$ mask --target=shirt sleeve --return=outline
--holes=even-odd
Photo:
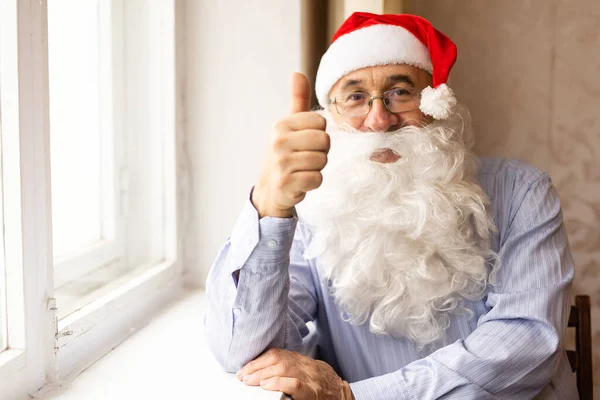
[[[206,338],[215,356],[228,372],[235,372],[268,348],[275,347],[297,351],[301,348],[303,339],[309,332],[306,323],[315,319],[316,311],[315,291],[309,266],[303,255],[303,247],[300,234],[296,234],[297,218],[280,218],[266,217],[259,219],[258,214],[251,202],[247,200],[230,236],[221,249],[208,275],[206,288],[207,306],[204,322]],[[239,271],[239,280],[235,275],[235,271]]]
[[[574,272],[573,263],[563,223],[558,195],[547,175],[543,175],[532,183],[516,211],[502,242],[499,253],[501,264],[496,285],[490,287],[486,301],[489,311],[478,320],[477,328],[467,337],[440,349],[428,356],[392,373],[351,384],[356,399],[494,399],[498,398],[527,399],[535,397],[551,380],[564,353],[563,341],[570,307],[570,290]]]

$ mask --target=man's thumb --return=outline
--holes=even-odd
[[[290,78],[291,104],[291,114],[295,113],[307,111],[309,110],[311,87],[308,78],[304,75],[295,71]]]

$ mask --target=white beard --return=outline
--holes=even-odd
[[[377,133],[349,132],[348,126],[337,127],[325,110],[331,142],[327,165],[323,172],[323,185],[318,189],[310,192],[297,208],[300,221],[308,225],[313,235],[305,255],[309,258],[318,258],[319,272],[340,307],[343,318],[354,324],[368,323],[373,333],[407,337],[420,347],[435,342],[443,337],[452,313],[464,312],[473,315],[464,305],[464,300],[479,300],[483,297],[491,275],[497,264],[496,254],[490,250],[490,237],[495,228],[486,208],[490,201],[477,183],[479,160],[470,150],[470,122],[466,109],[458,107],[456,113],[444,122],[437,121],[425,127],[405,127],[395,132]],[[370,161],[373,151],[388,147],[402,157],[398,162],[385,164]]]

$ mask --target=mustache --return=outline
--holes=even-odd
[[[412,118],[403,120],[401,124],[392,126],[385,131],[378,131],[368,130],[367,128],[359,129],[352,127],[349,123],[345,122],[336,125],[335,129],[336,129],[342,132],[350,133],[383,134],[393,135],[396,134],[400,134],[403,129],[408,127],[425,128],[429,123],[428,119],[422,118],[420,119]]]
[[[454,147],[458,143],[445,143],[443,137],[431,127],[406,126],[389,132],[363,132],[344,125],[337,127],[332,127],[326,132],[330,135],[331,147],[328,156],[328,164],[325,168],[324,173],[341,164],[363,165],[367,166],[373,163],[372,156],[386,150],[390,150],[401,159],[401,163],[409,159],[424,159],[439,154],[440,150],[450,145]],[[385,164],[377,163],[379,168],[394,169],[401,165],[396,163]],[[455,136],[453,132],[444,131],[446,136]]]
[[[422,133],[426,132],[435,135],[441,135],[443,139],[450,139],[450,136],[458,139],[463,142],[468,149],[472,148],[474,144],[475,140],[472,128],[472,121],[470,113],[467,107],[462,104],[457,104],[452,115],[448,119],[444,120],[414,119],[404,120],[400,126],[393,126],[385,132],[381,131],[373,131],[361,130],[353,127],[347,122],[338,123],[331,112],[327,109],[316,111],[326,119],[327,123],[326,131],[331,134],[344,133],[352,134],[352,136],[361,135],[375,135],[385,137],[393,137],[413,133]]]
[[[331,129],[328,121],[327,127],[328,126],[327,132],[337,133],[338,132],[348,133],[362,135],[381,135],[390,136],[399,135],[405,132],[410,131],[414,129],[421,129],[426,128],[427,124],[411,125],[407,122],[410,122],[405,120],[401,126],[394,126],[389,129],[385,131],[372,131],[362,130],[352,127],[349,123],[345,122],[340,124],[332,124]]]

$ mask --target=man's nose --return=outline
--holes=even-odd
[[[373,102],[370,111],[367,116],[364,122],[364,126],[370,130],[376,132],[384,132],[388,131],[391,127],[398,124],[398,116],[392,113],[385,107],[383,99],[378,98],[372,100]]]

